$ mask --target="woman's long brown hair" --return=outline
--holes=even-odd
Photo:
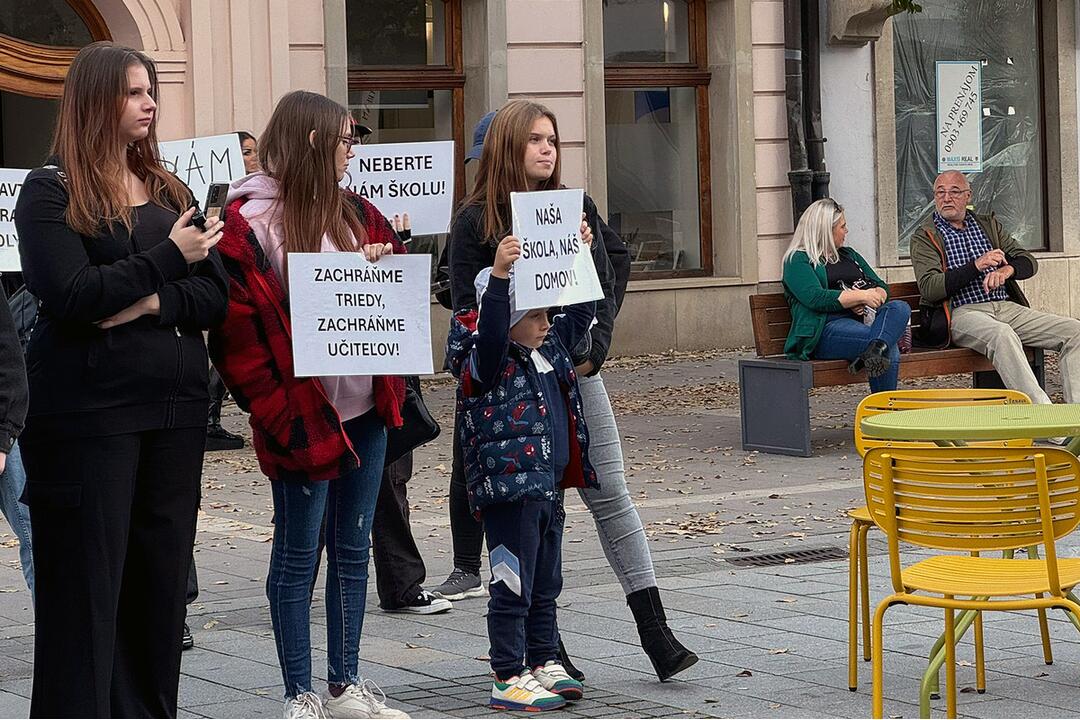
[[[155,66],[148,56],[133,49],[107,42],[97,42],[82,48],[73,61],[65,80],[51,153],[58,158],[67,179],[69,202],[66,214],[66,222],[81,235],[95,235],[111,223],[119,222],[131,231],[133,216],[126,180],[125,167],[144,182],[151,203],[181,212],[189,208],[191,195],[185,185],[161,165],[156,134],[157,115],[156,111],[146,137],[125,147],[120,137],[120,120],[128,92],[128,68],[141,64],[148,72],[152,98],[158,99],[158,84]]]
[[[490,242],[498,239],[510,230],[509,213],[510,192],[530,191],[529,182],[524,167],[524,158],[533,125],[538,119],[545,117],[551,122],[555,133],[556,159],[551,177],[540,185],[539,190],[559,189],[561,185],[561,148],[556,117],[547,107],[534,102],[523,100],[511,100],[498,110],[491,122],[484,143],[473,190],[462,202],[461,208],[478,205],[483,208],[483,237]]]
[[[365,243],[366,234],[353,204],[347,201],[336,179],[335,156],[343,131],[350,123],[349,113],[343,106],[321,95],[305,91],[294,91],[283,96],[277,105],[260,139],[259,150],[260,160],[266,173],[278,182],[285,252],[319,252],[324,234],[329,235],[335,247],[342,251],[355,251]]]

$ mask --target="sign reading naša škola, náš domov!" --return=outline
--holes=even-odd
[[[394,375],[432,374],[433,364],[430,325],[430,286],[431,256],[426,254],[385,256],[375,263],[369,263],[361,253],[325,252],[321,253],[289,253],[288,258],[288,275],[295,375],[299,376]]]
[[[162,165],[174,174],[190,188],[196,201],[203,206],[209,185],[216,182],[230,182],[246,175],[239,139],[235,133],[158,143]],[[0,169],[0,272],[19,272],[21,267],[18,251],[18,241],[14,220],[14,209],[17,197],[28,170],[16,169]]]
[[[454,144],[451,140],[435,142],[395,143],[356,146],[348,171],[340,184],[367,199],[389,219],[396,215],[409,214],[413,236],[439,234],[448,232],[453,203],[454,187]]]
[[[562,306],[603,299],[604,295],[589,248],[580,239],[584,192],[580,189],[511,193],[512,231],[521,243],[521,256],[513,265],[514,309],[521,310]]]
[[[0,272],[18,272],[21,266],[18,251],[18,242],[16,229],[14,221],[14,212],[16,201],[24,180],[29,171],[20,169],[0,169]]]
[[[981,172],[983,168],[983,159],[981,75],[982,61],[937,61],[936,66],[937,171]]]

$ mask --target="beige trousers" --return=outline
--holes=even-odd
[[[995,301],[960,306],[952,311],[951,336],[954,344],[972,349],[987,356],[1008,388],[1023,391],[1037,404],[1050,404],[1050,399],[1037,382],[1022,349],[1025,345],[1059,352],[1059,366],[1066,403],[1080,402],[1080,320],[1038,311],[1011,301]]]

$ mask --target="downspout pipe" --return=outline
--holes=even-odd
[[[795,225],[813,199],[812,187],[813,173],[809,165],[805,130],[806,116],[804,100],[803,47],[803,0],[784,0],[785,74],[785,88],[790,168],[788,177],[792,192],[793,218]]]
[[[820,12],[821,0],[808,0],[802,4],[805,12],[803,28],[805,53],[804,65],[805,119],[805,131],[809,169],[812,173],[812,196],[815,201],[829,196],[830,175],[827,171],[825,163],[825,146],[826,140],[823,136],[821,104],[821,21]]]

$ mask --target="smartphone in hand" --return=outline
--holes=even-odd
[[[197,209],[191,220],[192,224],[204,231],[207,217],[217,217],[223,221],[224,217],[226,200],[230,183],[211,183],[209,187],[204,205],[205,211]]]

